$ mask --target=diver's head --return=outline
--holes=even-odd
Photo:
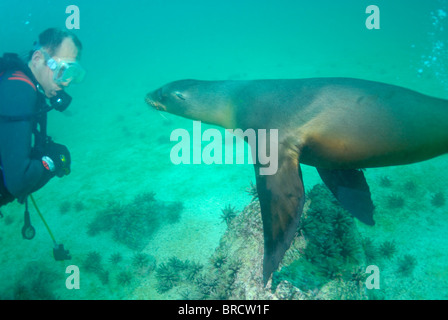
[[[77,63],[82,49],[82,45],[78,38],[72,33],[67,31],[54,28],[50,28],[41,33],[35,48],[30,57],[29,66],[33,74],[47,97],[51,98],[57,95],[58,91],[62,90],[73,82],[77,82],[81,81],[85,73],[81,66]]]

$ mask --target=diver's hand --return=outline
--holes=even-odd
[[[59,144],[55,143],[51,141],[51,142],[47,143],[44,155],[41,160],[43,165],[45,169],[59,177],[63,177],[64,175],[68,175],[70,172],[70,168],[71,160],[70,153],[66,146]]]

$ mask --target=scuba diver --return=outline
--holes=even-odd
[[[0,60],[0,207],[17,199],[19,203],[27,203],[27,197],[41,188],[55,176],[62,177],[70,173],[70,153],[66,146],[54,142],[47,134],[47,112],[53,109],[63,112],[71,102],[71,97],[63,90],[72,83],[79,83],[86,73],[76,60],[80,57],[82,45],[78,38],[71,32],[54,28],[50,28],[42,32],[26,63],[21,60],[17,54],[6,53]]]

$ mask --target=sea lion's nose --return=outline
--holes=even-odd
[[[166,108],[160,101],[162,97],[161,89],[158,89],[158,90],[148,93],[145,98],[145,102],[150,106],[155,109],[161,111],[166,111]]]
[[[145,102],[150,105],[152,105],[153,101],[153,92],[151,92],[147,94],[145,98]]]
[[[162,100],[163,97],[162,88],[159,88],[156,92],[156,96],[159,101]]]
[[[149,105],[150,103],[151,102],[157,102],[162,100],[163,96],[162,92],[162,88],[160,88],[158,89],[150,92],[146,95],[145,100]]]

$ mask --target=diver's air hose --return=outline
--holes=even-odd
[[[55,245],[56,247],[57,245],[57,243],[53,234],[45,220],[43,216],[38,208],[36,203],[32,195],[30,193],[30,198],[37,212],[44,224],[53,241]]]

